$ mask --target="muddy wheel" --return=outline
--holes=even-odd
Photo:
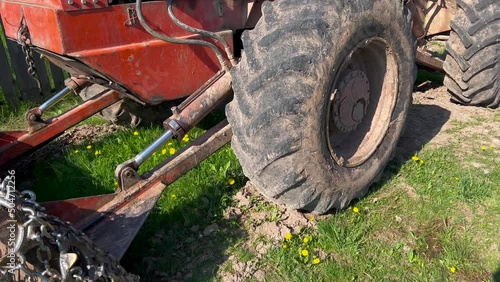
[[[246,175],[265,196],[293,208],[323,213],[332,208],[345,208],[352,199],[363,196],[382,171],[392,155],[406,119],[415,75],[414,39],[411,33],[410,15],[400,2],[388,0],[322,1],[285,0],[263,3],[263,16],[254,30],[243,33],[244,51],[241,62],[232,70],[234,99],[225,109],[233,130],[232,145]]]
[[[444,82],[453,100],[464,105],[473,105],[496,108],[500,105],[500,65],[499,61],[500,55],[500,2],[485,0],[459,0],[457,12],[451,24],[451,29],[450,37],[446,45],[447,55],[444,64],[446,75]]]
[[[167,102],[154,106],[144,106],[134,101],[127,99],[118,102],[99,112],[99,115],[109,122],[120,125],[136,127],[137,126],[148,126],[154,124],[160,124],[172,114],[170,109],[175,103]],[[94,84],[82,90],[79,94],[81,98],[85,101],[98,94],[110,90],[107,88],[98,84]]]

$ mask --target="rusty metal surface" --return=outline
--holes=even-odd
[[[122,99],[121,94],[115,91],[109,91],[94,99],[91,99],[59,116],[46,121],[46,126],[31,134],[25,130],[21,136],[18,131],[13,133],[11,132],[0,132],[1,143],[0,152],[0,166],[17,157],[55,138],[61,134],[67,129],[73,126],[112,104]]]
[[[103,195],[92,196],[56,201],[46,202],[42,204],[46,208],[46,213],[59,218],[64,221],[67,221],[73,223],[78,222],[83,219],[90,216],[95,213],[95,211],[110,201],[114,198],[116,194],[105,194]]]
[[[227,121],[223,121],[211,129],[173,156],[142,176],[142,180],[132,187],[119,193],[111,200],[89,217],[80,221],[77,226],[92,238],[97,246],[110,253],[117,258],[121,258],[146,219],[152,209],[167,186],[179,178],[231,140],[232,133]]]
[[[429,55],[418,49],[417,50],[416,55],[416,59],[417,63],[423,66],[436,70],[444,71],[443,66],[443,61],[435,57],[433,57]]]
[[[34,46],[74,58],[82,65],[78,70],[93,69],[90,74],[96,73],[117,83],[145,102],[153,104],[188,96],[219,70],[218,63],[212,51],[202,47],[171,44],[157,40],[147,33],[138,22],[130,24],[130,9],[134,9],[134,4],[121,4],[95,10],[85,10],[66,12],[58,1],[18,1],[0,0],[0,9],[5,26],[5,31],[8,37],[15,38],[19,26],[20,14],[24,14]],[[176,16],[183,22],[194,27],[220,33],[232,45],[232,32],[222,30],[236,30],[244,27],[247,19],[247,1],[229,1],[179,1],[174,9]],[[175,25],[168,16],[165,1],[156,1],[143,3],[143,13],[148,22],[157,30],[176,38],[194,38],[193,35]],[[223,3],[220,10],[216,8],[218,2]],[[62,61],[59,65],[68,69]],[[89,74],[77,72],[76,74]]]
[[[231,77],[230,73],[225,73],[224,75],[216,80],[204,91],[196,97],[188,102],[190,103],[183,106],[182,111],[175,114],[164,122],[164,127],[169,130],[173,131],[175,138],[179,139],[183,137],[185,133],[191,129],[227,97],[232,93],[231,81]]]

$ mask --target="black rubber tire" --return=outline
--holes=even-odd
[[[450,37],[446,45],[447,53],[444,64],[446,75],[443,84],[447,87],[453,101],[466,105],[481,106],[491,108],[497,108],[500,103],[500,65],[499,61],[500,53],[500,2],[487,0],[457,0],[457,12],[451,23]]]
[[[140,126],[149,126],[155,124],[160,124],[172,114],[171,109],[170,108],[176,104],[174,101],[170,102],[165,102],[159,105],[151,106],[152,105],[144,106],[130,99],[124,99],[99,112],[99,115],[108,122],[119,125],[135,127]],[[79,94],[81,98],[85,101],[100,93],[110,90],[102,85],[94,84],[82,90]]]
[[[415,40],[411,32],[411,16],[399,1],[387,0],[376,1],[368,0],[338,1],[296,0],[283,0],[263,3],[263,15],[254,30],[244,32],[242,38],[244,49],[240,63],[232,70],[234,99],[226,108],[226,114],[233,129],[232,147],[240,162],[245,174],[265,196],[288,207],[322,214],[333,208],[343,209],[354,199],[366,194],[371,184],[380,176],[383,169],[392,156],[405,122],[411,99],[412,88],[416,74],[415,61]],[[326,123],[331,89],[338,71],[355,46],[374,37],[383,39],[392,51],[391,55],[398,70],[393,86],[400,90],[394,92],[394,107],[387,115],[387,129],[375,151],[366,161],[354,167],[341,166],[331,155],[326,135]]]

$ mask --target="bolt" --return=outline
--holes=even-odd
[[[74,1],[73,3],[73,0],[67,0],[67,2],[69,5],[73,5]]]

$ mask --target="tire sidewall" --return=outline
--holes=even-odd
[[[365,194],[370,184],[381,172],[391,157],[404,125],[411,99],[413,80],[414,64],[413,45],[411,39],[401,26],[393,22],[389,13],[384,17],[375,15],[371,12],[364,12],[356,13],[356,17],[345,23],[343,35],[338,37],[339,41],[334,43],[325,41],[325,57],[320,61],[319,70],[326,73],[315,91],[312,108],[317,110],[316,114],[309,115],[309,122],[312,126],[307,127],[304,136],[311,136],[310,140],[304,140],[305,149],[315,156],[310,159],[315,161],[307,165],[308,174],[317,176],[314,182],[323,182],[328,187],[322,193],[336,194],[341,206],[347,205],[350,199],[358,198]],[[341,166],[332,158],[327,141],[326,127],[328,108],[332,87],[335,80],[345,59],[349,57],[353,49],[361,43],[375,37],[383,39],[392,51],[397,65],[398,80],[397,85],[398,91],[394,108],[391,116],[391,120],[385,136],[375,152],[364,162],[358,166],[351,168]],[[340,189],[342,195],[338,197]]]

